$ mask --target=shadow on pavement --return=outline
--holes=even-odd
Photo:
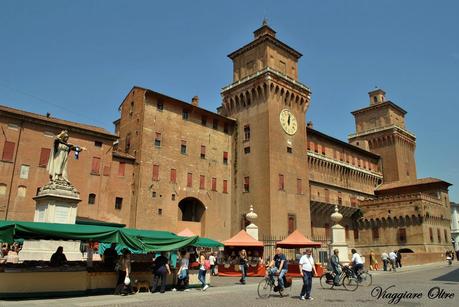
[[[446,274],[440,276],[434,279],[431,280],[433,281],[440,281],[455,282],[459,282],[459,269],[456,269]]]

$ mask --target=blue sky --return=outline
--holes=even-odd
[[[433,176],[459,186],[458,96],[459,86],[459,1],[364,1],[201,1],[111,1],[1,1],[0,7],[0,104],[76,121],[101,126],[113,131],[112,121],[118,118],[117,107],[133,85],[143,86],[189,102],[192,96],[200,95],[200,105],[214,112],[220,102],[220,89],[232,81],[232,64],[226,55],[252,40],[252,32],[259,27],[263,18],[267,17],[278,38],[304,54],[299,63],[299,79],[312,88],[312,102],[306,118],[313,121],[316,129],[343,140],[355,130],[351,111],[369,105],[367,92],[377,86],[387,91],[386,97],[407,110],[407,128],[418,136],[416,153],[418,177]],[[452,201],[459,201],[459,187],[453,186],[450,194]]]

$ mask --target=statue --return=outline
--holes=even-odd
[[[67,164],[70,151],[75,151],[75,157],[78,158],[79,152],[86,150],[86,148],[77,146],[72,144],[68,143],[69,136],[67,130],[63,130],[55,138],[52,152],[50,155],[47,167],[48,172],[49,176],[51,182],[56,181],[64,181],[70,183],[68,179],[67,168]]]

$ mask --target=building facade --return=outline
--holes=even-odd
[[[459,250],[459,204],[454,202],[451,202],[451,233],[452,243],[455,251]]]
[[[22,111],[3,108],[1,122],[4,133],[0,137],[0,149],[6,156],[0,164],[0,209],[5,218],[30,220],[33,215],[35,189],[46,182],[46,170],[31,156],[38,155],[41,144],[51,143],[49,137],[64,127],[70,130],[73,141],[89,148],[78,161],[72,160],[69,167],[72,181],[81,193],[83,201],[78,208],[79,216],[123,223],[135,228],[168,230],[177,232],[187,227],[197,234],[224,240],[238,232],[247,222],[244,215],[252,204],[257,212],[260,236],[284,236],[298,229],[307,236],[326,241],[330,240],[330,215],[337,205],[344,216],[343,223],[349,245],[358,247],[363,253],[403,249],[411,252],[438,253],[450,248],[450,205],[448,197],[449,183],[433,178],[417,178],[415,156],[416,137],[408,131],[405,122],[406,110],[386,99],[384,90],[376,89],[369,93],[370,105],[354,112],[356,130],[345,142],[315,130],[312,123],[306,121],[308,107],[311,102],[311,89],[299,81],[298,64],[301,54],[278,39],[274,30],[264,23],[255,33],[252,41],[228,55],[233,63],[233,82],[221,89],[222,103],[216,114],[199,107],[199,97],[193,97],[189,103],[142,87],[133,87],[119,106],[120,118],[115,121],[115,135],[102,129],[32,114],[16,115]],[[20,177],[22,164],[30,166],[28,180]],[[97,207],[84,203],[96,194]],[[24,198],[18,196],[21,185],[28,188]],[[19,145],[11,154],[11,142]],[[20,147],[32,141],[30,149]],[[116,204],[122,198],[121,210]],[[100,173],[93,172],[97,165]]]

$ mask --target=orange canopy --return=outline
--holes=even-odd
[[[278,247],[285,248],[293,248],[314,247],[320,247],[322,243],[312,241],[305,237],[299,230],[295,230],[295,231],[288,236],[288,237],[283,240],[276,243],[277,248]]]
[[[177,232],[177,236],[187,237],[191,237],[197,235],[193,233],[189,228],[186,228],[184,229],[178,233]]]
[[[257,240],[256,240],[248,234],[247,234],[245,230],[241,230],[241,231],[231,238],[223,242],[225,247],[226,246],[238,246],[251,247],[249,246],[263,247],[263,243]]]

